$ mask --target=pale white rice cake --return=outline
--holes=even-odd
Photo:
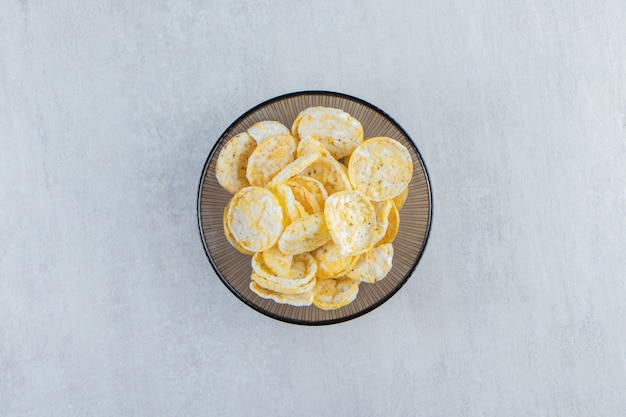
[[[266,299],[270,299],[281,304],[286,304],[299,307],[304,306],[310,306],[313,302],[313,291],[309,291],[308,293],[298,294],[285,294],[266,289],[262,287],[254,281],[251,281],[249,286],[252,291],[259,296]]]
[[[216,164],[216,178],[221,186],[230,193],[234,194],[243,188],[249,186],[250,184],[246,176],[247,167],[249,158],[257,146],[256,141],[244,131],[229,140],[222,148],[219,154]]]
[[[407,187],[412,178],[413,166],[410,154],[406,147],[394,139],[386,137],[375,137],[365,141],[355,149],[350,157],[348,169],[349,178],[354,188],[364,193],[373,201],[380,201],[394,198],[402,193]]]
[[[354,190],[338,192],[332,195],[326,200],[324,212],[325,218],[333,241],[339,246],[341,251],[344,256],[354,256],[366,252],[373,247],[376,237],[381,238],[376,235],[377,225],[375,209],[372,203],[364,194],[359,191]]]
[[[328,107],[319,106],[308,108],[301,112],[294,123],[294,129],[293,134],[297,136],[301,140],[305,140],[309,138],[317,139],[328,151],[335,159],[339,159],[350,154],[359,144],[363,142],[363,128],[360,122],[343,110]]]
[[[280,284],[274,281],[269,280],[253,272],[251,275],[251,280],[255,282],[260,286],[278,293],[287,294],[299,294],[309,292],[313,289],[316,283],[315,277],[307,283],[302,285],[298,287],[287,287]]]
[[[253,252],[260,252],[268,249],[275,245],[283,230],[283,212],[280,203],[274,194],[265,188],[251,186],[240,190],[232,199],[227,212],[227,224],[230,231],[238,243],[247,250]]]
[[[227,217],[228,205],[224,208],[223,217],[223,227],[225,236],[229,243],[237,250],[243,254],[248,255],[253,255],[254,253],[247,250],[240,245],[236,240],[230,231],[227,224]]]
[[[347,305],[356,299],[359,288],[359,281],[346,278],[330,278],[328,279],[318,279],[313,291],[314,297],[313,304],[317,307],[324,310],[338,309]]]
[[[305,175],[316,179],[321,182],[327,191],[328,195],[330,195],[340,191],[345,191],[352,190],[353,188],[350,181],[347,168],[342,164],[331,157],[324,157],[322,156],[300,172],[301,175]]]
[[[289,276],[289,273],[293,259],[293,255],[288,255],[284,254],[279,250],[277,244],[272,247],[262,252],[263,261],[267,266],[275,275],[280,276]]]
[[[278,241],[278,246],[281,251],[286,254],[297,255],[305,252],[309,252],[327,243],[332,239],[326,224],[323,213],[316,213],[314,214],[305,216],[298,219],[286,227]]]
[[[261,254],[257,253],[252,258],[251,266],[254,272],[260,276],[288,288],[296,288],[306,284],[316,277],[317,269],[317,265],[314,258],[309,253],[305,253],[298,255],[294,255],[288,276],[279,276],[272,272],[265,263]]]
[[[249,158],[246,173],[246,177],[251,185],[256,186],[263,187],[269,183],[282,169],[290,163],[295,160],[297,144],[296,139],[290,135],[270,137],[260,143],[254,150]]]
[[[297,148],[297,156],[299,157],[305,154],[310,153],[318,153],[322,156],[327,157],[331,155],[326,148],[316,139],[312,137],[308,137],[299,141]]]
[[[392,267],[393,253],[394,253],[392,244],[389,243],[381,245],[362,255],[351,270],[346,273],[346,277],[363,282],[372,283],[382,280],[388,274]]]
[[[344,256],[338,246],[332,240],[325,245],[311,252],[317,263],[317,275],[318,279],[323,279],[341,277],[356,264],[359,256]]]
[[[277,121],[260,121],[251,126],[247,131],[250,136],[256,140],[257,144],[270,137],[277,136],[290,135],[291,133],[288,128],[281,123]]]

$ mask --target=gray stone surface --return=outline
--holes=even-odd
[[[162,1],[44,2],[3,0],[0,15],[0,416],[384,416],[623,416],[626,412],[626,2],[620,1],[351,1],[329,2],[247,1]],[[275,95],[305,89],[334,89],[366,99],[392,114],[414,138],[431,172],[435,203],[433,230],[425,256],[407,285],[381,308],[350,322],[316,329],[289,325],[259,315],[232,296],[213,273],[203,251],[196,227],[196,191],[203,163],[220,133],[246,109]]]

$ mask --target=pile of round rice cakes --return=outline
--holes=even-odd
[[[374,283],[384,278],[392,268],[393,245],[400,223],[399,211],[407,197],[413,170],[412,158],[404,145],[389,137],[376,137],[365,139],[361,123],[343,110],[319,106],[307,108],[298,115],[290,129],[276,121],[261,121],[230,139],[222,148],[216,164],[216,178],[223,188],[234,195],[226,206],[223,219],[225,236],[235,249],[252,257],[251,290],[260,297],[295,306],[315,306],[323,310],[342,308],[356,299],[361,282]]]

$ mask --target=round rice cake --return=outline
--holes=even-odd
[[[297,148],[297,156],[299,157],[305,154],[310,153],[318,153],[322,156],[327,157],[331,155],[326,148],[322,145],[320,141],[312,137],[308,137],[299,141]]]
[[[252,258],[251,266],[254,272],[260,276],[288,288],[295,288],[306,284],[314,278],[317,272],[317,265],[314,258],[309,253],[305,253],[298,255],[294,255],[288,276],[279,276],[272,272],[265,263],[261,254],[257,253]]]
[[[275,245],[283,231],[283,210],[276,196],[265,188],[250,186],[239,191],[232,199],[228,206],[226,223],[233,236],[242,247],[251,252],[260,252],[268,249]]]
[[[313,304],[317,307],[324,310],[338,309],[347,305],[356,299],[359,288],[359,281],[352,280],[348,278],[344,277],[340,278],[318,279],[313,290],[314,299]]]
[[[405,190],[412,178],[413,166],[411,156],[407,148],[397,141],[388,137],[375,137],[365,141],[355,149],[350,157],[348,169],[348,174],[353,187],[366,195],[373,201],[381,201],[394,198],[399,195]]]
[[[250,185],[246,175],[247,167],[249,158],[255,149],[257,145],[256,141],[244,131],[229,140],[222,148],[217,159],[215,171],[216,178],[221,186],[230,193],[235,194],[240,190]]]
[[[359,191],[354,190],[338,192],[332,195],[326,200],[324,212],[325,218],[333,241],[340,247],[341,253],[345,256],[355,256],[365,252],[372,248],[375,242],[377,225],[375,208],[371,202],[364,194]]]
[[[295,159],[297,144],[296,139],[290,135],[284,135],[269,137],[258,144],[248,159],[248,163],[246,171],[246,177],[251,185],[262,187],[266,186],[281,170]]]
[[[249,286],[252,292],[265,299],[269,299],[281,304],[286,304],[299,307],[306,306],[310,306],[313,302],[314,297],[312,290],[307,293],[297,294],[285,294],[272,291],[262,287],[252,280]]]
[[[305,175],[314,178],[321,182],[327,191],[328,195],[330,195],[340,191],[345,191],[352,190],[353,188],[350,181],[347,168],[333,158],[331,157],[322,157],[319,158],[305,169],[300,172],[301,175]]]
[[[325,245],[311,252],[311,254],[317,262],[317,275],[318,279],[336,278],[344,275],[346,271],[353,267],[359,258],[358,256],[343,256],[338,245],[336,245],[332,240]]]
[[[346,277],[363,282],[372,283],[382,280],[388,274],[392,267],[393,251],[393,245],[389,243],[381,245],[362,255],[351,270],[346,273]]]
[[[293,255],[287,255],[283,253],[279,250],[277,244],[272,247],[262,252],[263,261],[265,265],[269,268],[271,272],[278,276],[288,276],[291,266],[293,259]]]
[[[363,142],[363,128],[360,122],[343,110],[327,107],[317,106],[308,108],[301,112],[294,122],[294,135],[298,136],[301,141],[310,138],[317,139],[328,151],[335,159],[339,159],[347,155],[350,155],[357,146]]]
[[[290,135],[291,133],[288,128],[281,123],[277,121],[260,121],[248,128],[247,132],[258,144],[270,137],[277,136]]]
[[[223,224],[224,234],[227,240],[236,250],[245,255],[253,255],[254,252],[249,251],[242,247],[236,240],[228,227],[226,219],[227,219],[227,215],[228,205],[224,208],[223,219]]]
[[[331,238],[323,213],[316,213],[314,214],[305,216],[298,219],[286,227],[278,241],[278,246],[281,251],[286,254],[296,255],[311,251],[329,242]]]
[[[251,275],[251,280],[255,282],[260,286],[278,293],[287,294],[299,294],[309,292],[315,287],[316,281],[315,277],[308,282],[298,287],[286,287],[274,281],[269,280],[253,272]]]

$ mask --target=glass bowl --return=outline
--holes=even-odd
[[[383,111],[366,101],[341,93],[325,91],[302,91],[279,96],[266,101],[247,111],[230,125],[216,142],[205,163],[198,190],[197,211],[199,230],[206,254],[217,275],[230,291],[248,306],[265,315],[286,322],[304,325],[322,325],[342,322],[355,318],[371,311],[381,305],[396,293],[412,275],[424,251],[430,231],[432,212],[432,199],[431,188],[425,164],[415,144],[402,127]],[[400,212],[400,225],[398,234],[393,243],[394,248],[393,267],[384,279],[373,284],[361,283],[357,297],[350,305],[334,310],[321,310],[314,306],[298,307],[282,304],[259,297],[249,289],[251,270],[251,257],[240,253],[230,245],[223,233],[223,210],[232,195],[220,186],[215,176],[215,166],[220,150],[228,140],[257,122],[265,120],[277,120],[289,128],[299,112],[311,106],[325,106],[344,110],[361,122],[364,130],[364,137],[387,136],[397,140],[407,147],[413,161],[413,175],[407,199]]]

